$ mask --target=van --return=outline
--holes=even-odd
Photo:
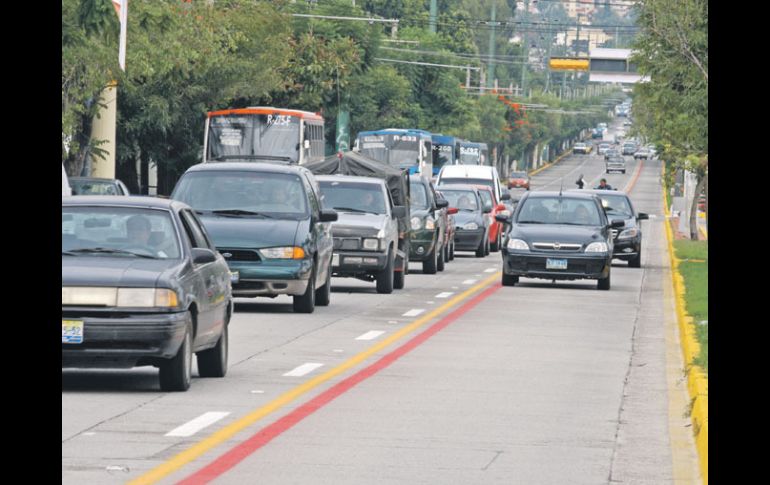
[[[437,181],[437,185],[458,184],[485,185],[491,187],[495,196],[495,204],[500,202],[503,192],[496,167],[475,165],[446,165],[440,170]]]

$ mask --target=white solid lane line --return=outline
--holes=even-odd
[[[422,309],[411,309],[402,315],[402,316],[411,317],[416,316],[424,312],[426,310]]]
[[[209,426],[230,414],[229,412],[208,412],[176,428],[165,435],[166,436],[183,437],[188,437]]]
[[[325,364],[319,363],[306,363],[297,367],[291,371],[284,374],[282,376],[295,377],[300,377],[305,375],[315,370],[324,365]]]
[[[455,293],[453,292],[443,292],[434,296],[436,297],[434,298],[447,298]]]
[[[372,340],[380,336],[386,332],[383,331],[370,331],[356,338],[356,340]]]

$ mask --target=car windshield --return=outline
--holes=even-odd
[[[455,207],[461,210],[479,211],[479,205],[473,191],[453,190],[441,190],[444,197],[449,203],[449,207]]]
[[[70,179],[70,184],[72,191],[72,195],[118,195],[119,193],[117,186],[113,181],[84,180]]]
[[[269,215],[275,218],[304,219],[309,216],[306,194],[298,175],[293,174],[253,171],[219,170],[190,172],[182,177],[170,198],[186,203],[198,211],[226,211],[232,215],[245,217]]]
[[[322,194],[322,198],[324,207],[346,212],[357,212],[379,214],[387,214],[385,197],[381,186],[376,184],[370,183],[351,182],[343,181],[319,181]]]
[[[493,205],[492,196],[488,191],[484,190],[479,190],[479,193],[482,200],[482,203],[486,206],[491,206]]]
[[[597,226],[601,225],[601,217],[597,205],[591,200],[555,196],[553,197],[531,197],[522,202],[515,222],[522,224],[528,223],[537,224],[561,224]]]
[[[181,254],[176,230],[169,212],[165,210],[106,206],[62,206],[62,256],[140,257],[149,257],[161,259],[179,259]]]
[[[614,195],[607,195],[601,194],[602,203],[607,214],[616,215],[620,215],[631,218],[633,214],[628,198],[626,196]]]
[[[410,183],[410,206],[415,209],[429,209],[428,200],[426,189],[424,185],[419,183]]]

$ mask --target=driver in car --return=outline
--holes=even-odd
[[[141,215],[134,215],[127,220],[126,225],[127,237],[128,241],[125,248],[129,250],[131,248],[142,249],[156,256],[166,257],[165,252],[156,250],[150,242],[152,230],[150,221],[145,217]]]

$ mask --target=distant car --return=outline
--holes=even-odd
[[[638,147],[636,143],[632,142],[627,142],[623,144],[622,151],[622,155],[632,155],[637,151]]]
[[[610,149],[611,145],[609,142],[602,142],[598,144],[597,150],[597,154],[601,155],[605,155],[606,152]]]
[[[338,219],[337,211],[322,208],[320,189],[313,173],[301,166],[258,162],[217,162],[194,165],[183,174],[172,193],[171,198],[187,203],[197,211],[218,249],[226,259],[231,271],[238,273],[232,289],[235,297],[274,297],[281,294],[293,296],[293,311],[300,313],[313,313],[316,305],[327,306],[330,301],[333,243],[330,223]]]
[[[509,189],[514,188],[526,188],[526,190],[530,190],[530,178],[526,171],[518,171],[512,172],[509,176],[508,187]]]
[[[622,157],[622,154],[620,150],[616,147],[610,147],[605,151],[604,156],[605,160],[609,160],[609,158],[616,157]]]
[[[513,286],[523,277],[555,280],[596,279],[598,290],[610,290],[611,264],[613,252],[613,240],[611,230],[623,227],[623,221],[610,222],[597,195],[582,190],[577,192],[566,192],[536,191],[526,193],[520,201],[513,216],[508,220],[511,226],[505,238],[503,249],[503,268],[502,285]],[[501,221],[504,216],[497,216]]]
[[[651,158],[651,154],[649,150],[645,147],[643,147],[639,149],[634,153],[634,159],[643,159],[647,160],[647,159]]]
[[[606,162],[606,174],[614,171],[619,171],[625,174],[626,170],[625,159],[621,156],[619,157],[610,157]]]
[[[399,233],[397,218],[406,214],[406,207],[393,205],[385,180],[379,178],[339,175],[316,175],[323,199],[323,207],[335,210],[338,214],[338,220],[332,223],[331,229],[334,240],[334,253],[332,263],[332,275],[342,277],[354,277],[364,281],[376,282],[376,292],[388,294],[394,291],[395,264]]]
[[[597,124],[597,129],[598,129],[603,133],[604,133],[608,130],[608,126],[607,123],[602,122]]]
[[[70,177],[69,182],[72,191],[72,195],[112,195],[125,196],[130,195],[129,191],[125,185],[119,180],[115,179],[84,177]]]
[[[603,136],[603,130],[599,129],[593,129],[592,132],[592,139],[601,139]]]
[[[584,192],[594,193],[602,199],[602,203],[609,220],[624,220],[624,228],[612,228],[613,240],[613,259],[619,259],[628,262],[629,267],[637,268],[641,267],[642,234],[640,221],[649,219],[648,214],[636,211],[629,197],[626,193],[618,191],[609,192],[604,190],[589,190]]]
[[[470,185],[464,184],[452,184],[438,186],[451,208],[458,208],[455,218],[456,227],[455,240],[456,249],[462,251],[475,251],[476,257],[483,257],[489,253],[489,219],[485,216],[491,212],[491,208],[485,209],[478,189]]]
[[[628,120],[624,120],[623,125],[624,127],[631,126],[633,125],[632,121],[627,119]]]
[[[180,202],[148,197],[77,196],[62,198],[62,367],[99,368],[127,368],[151,365],[159,368],[160,389],[164,391],[185,391],[191,386],[192,354],[196,353],[200,377],[222,377],[226,374],[228,357],[228,326],[233,310],[230,273],[224,258],[217,252],[195,212],[187,205]]]
[[[591,145],[583,142],[577,142],[573,147],[573,153],[577,153],[586,154],[590,153],[591,149]]]
[[[438,201],[431,181],[427,178],[417,174],[409,175],[410,187],[410,244],[409,261],[422,262],[424,274],[435,274],[439,271],[443,271],[446,263],[444,256],[446,229],[445,225],[448,220],[443,218],[442,210],[449,205],[447,201]]]

